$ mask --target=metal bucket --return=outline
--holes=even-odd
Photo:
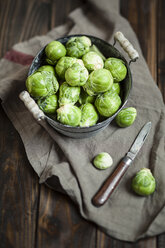
[[[127,102],[131,91],[132,85],[132,79],[131,72],[129,64],[125,58],[114,46],[99,38],[92,36],[84,34],[74,34],[76,35],[72,35],[58,39],[56,39],[65,45],[68,40],[72,37],[85,35],[91,39],[92,43],[96,45],[106,58],[111,57],[113,57],[121,59],[124,61],[127,68],[127,75],[125,79],[121,82],[120,87],[121,85],[122,97],[121,95],[122,104],[116,113],[112,116],[92,126],[88,127],[73,127],[66,125],[64,125],[50,118],[45,113],[44,116],[45,118],[50,125],[56,130],[64,135],[74,138],[86,138],[91,136],[106,128],[125,105]],[[43,47],[36,56],[33,61],[30,67],[28,75],[30,75],[34,72],[41,66],[45,65],[45,47]],[[135,61],[138,57],[138,53],[134,50],[132,46],[129,42],[123,35],[122,33],[118,32],[122,35],[120,40],[116,35],[117,39],[122,46],[128,53],[131,59],[131,61]],[[124,44],[122,40],[122,38],[125,42]],[[127,41],[127,46],[125,45],[126,43]]]

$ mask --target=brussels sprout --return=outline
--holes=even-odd
[[[52,72],[48,71],[37,71],[35,72],[27,78],[26,83],[26,85],[27,89],[31,96],[37,99],[41,97],[44,97],[48,95],[49,94],[55,94],[57,91],[59,87],[59,85],[56,78],[55,77]]]
[[[114,92],[113,92],[108,91],[103,94],[101,94],[97,96],[95,101],[95,105],[98,111],[102,116],[109,117],[116,113],[116,112],[119,108],[121,104],[121,100],[118,94]]]
[[[59,60],[62,57],[66,55],[66,51],[65,47],[61,42],[57,41],[53,41],[51,42],[46,46],[45,51],[47,58],[47,62],[52,65],[54,65],[58,59]]]
[[[80,124],[81,127],[88,127],[96,124],[98,120],[99,117],[96,111],[94,106],[90,103],[86,103],[86,104],[80,106],[81,112],[82,112]]]
[[[57,120],[63,124],[71,126],[78,126],[80,122],[81,118],[81,111],[78,107],[71,104],[67,104],[63,106],[58,109],[57,110]]]
[[[37,103],[41,110],[46,113],[49,114],[54,114],[57,108],[58,104],[58,100],[56,95],[49,95],[51,96],[47,96],[43,99],[39,99]]]
[[[82,37],[74,37],[70,38],[68,42],[66,44],[67,55],[71,57],[74,57],[79,58],[83,56],[83,55],[89,51],[89,47],[91,46],[91,41],[88,37],[84,36],[80,36]]]
[[[59,84],[56,78],[55,74],[55,70],[53,66],[49,65],[45,65],[40,67],[37,69],[37,72],[46,72],[44,71],[48,72],[53,73],[52,80],[53,85],[54,89],[54,93],[56,93],[57,92],[59,88]]]
[[[99,94],[107,91],[112,87],[113,83],[113,78],[111,74],[108,70],[104,69],[99,69],[90,73],[90,74],[86,83],[83,87],[84,89],[90,96]]]
[[[103,68],[104,64],[103,60],[102,59],[96,52],[91,51],[89,52],[84,55],[83,55],[82,59],[86,68],[90,71],[91,71]]]
[[[136,174],[132,181],[132,188],[134,191],[136,193],[142,196],[147,196],[151,194],[155,191],[156,186],[156,182],[155,179],[152,174],[149,168],[143,168]]]
[[[103,60],[104,62],[106,59],[104,55],[103,55],[96,45],[93,44],[90,48],[90,51],[96,52]]]
[[[116,92],[119,96],[120,92],[120,84],[118,83],[113,83],[113,84],[110,90],[112,92]]]
[[[136,118],[137,114],[137,112],[135,108],[133,107],[129,107],[127,108],[126,108],[120,111],[116,117],[115,120],[118,126],[123,127],[127,127],[131,125],[132,125]]]
[[[44,71],[51,72],[55,75],[55,71],[53,66],[49,65],[44,65],[40,67],[36,70],[40,72]]]
[[[94,158],[93,163],[95,166],[96,167],[99,169],[106,169],[111,166],[112,166],[113,162],[112,158],[108,153],[104,152],[100,153]]]
[[[127,69],[123,61],[123,60],[115,58],[108,58],[105,62],[105,63],[104,67],[110,71],[114,79],[114,82],[119,82],[123,80],[126,76],[127,72]]]
[[[82,87],[79,98],[79,103],[81,104],[90,103],[94,103],[95,99],[95,96],[89,96],[83,89]]]
[[[59,89],[59,106],[60,106],[70,103],[75,104],[79,99],[80,91],[80,87],[76,86],[74,86],[72,87],[65,82],[63,83],[62,83]]]
[[[74,63],[71,67],[66,70],[65,75],[66,82],[71,86],[81,86],[85,84],[88,78],[89,74],[87,69],[83,66],[78,63]]]
[[[70,67],[75,63],[77,62],[77,59],[76,58],[68,57],[62,57],[57,63],[55,69],[57,74],[61,79],[65,79],[65,74],[66,70]]]

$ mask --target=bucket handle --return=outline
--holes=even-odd
[[[32,99],[27,91],[23,91],[19,94],[19,98],[22,100],[26,107],[37,121],[41,121],[41,120],[45,119],[45,116],[43,112],[38,106],[34,100]]]
[[[127,40],[129,39],[126,39],[122,32],[119,31],[115,33],[114,38],[114,44],[113,44],[114,46],[117,40],[121,46],[124,50],[129,56],[131,60],[130,59],[129,65],[131,62],[135,62],[139,57],[139,54],[138,53],[134,48],[132,44]]]

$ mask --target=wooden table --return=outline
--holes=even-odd
[[[122,242],[114,239],[106,235],[102,232],[92,223],[88,222],[81,218],[77,208],[68,197],[52,190],[43,185],[39,185],[37,177],[27,159],[23,144],[17,132],[1,107],[0,108],[0,211],[0,248],[55,248],[72,247],[79,248],[108,247],[115,248],[119,247],[130,248],[161,248],[165,247],[165,233],[155,237],[142,240],[133,244],[128,242]],[[3,57],[7,50],[11,48],[13,44],[26,40],[35,35],[42,35],[52,28],[66,22],[69,12],[85,3],[85,0],[23,0],[0,0],[0,57]],[[165,4],[165,0],[121,0],[121,12],[130,22],[139,39],[142,49],[150,70],[164,97],[165,97],[165,87],[163,80],[165,73],[165,33],[164,24]]]

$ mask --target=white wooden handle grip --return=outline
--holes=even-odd
[[[118,41],[124,50],[125,51],[127,52],[131,60],[134,61],[139,58],[139,54],[138,53],[133,47],[131,43],[127,40],[123,34],[123,33],[118,31],[118,32],[115,33],[114,37],[115,41]]]
[[[24,91],[19,94],[19,98],[23,101],[28,110],[32,113],[33,117],[38,121],[39,121],[45,118],[45,116],[43,112],[38,106],[34,100],[32,99],[27,91]]]

